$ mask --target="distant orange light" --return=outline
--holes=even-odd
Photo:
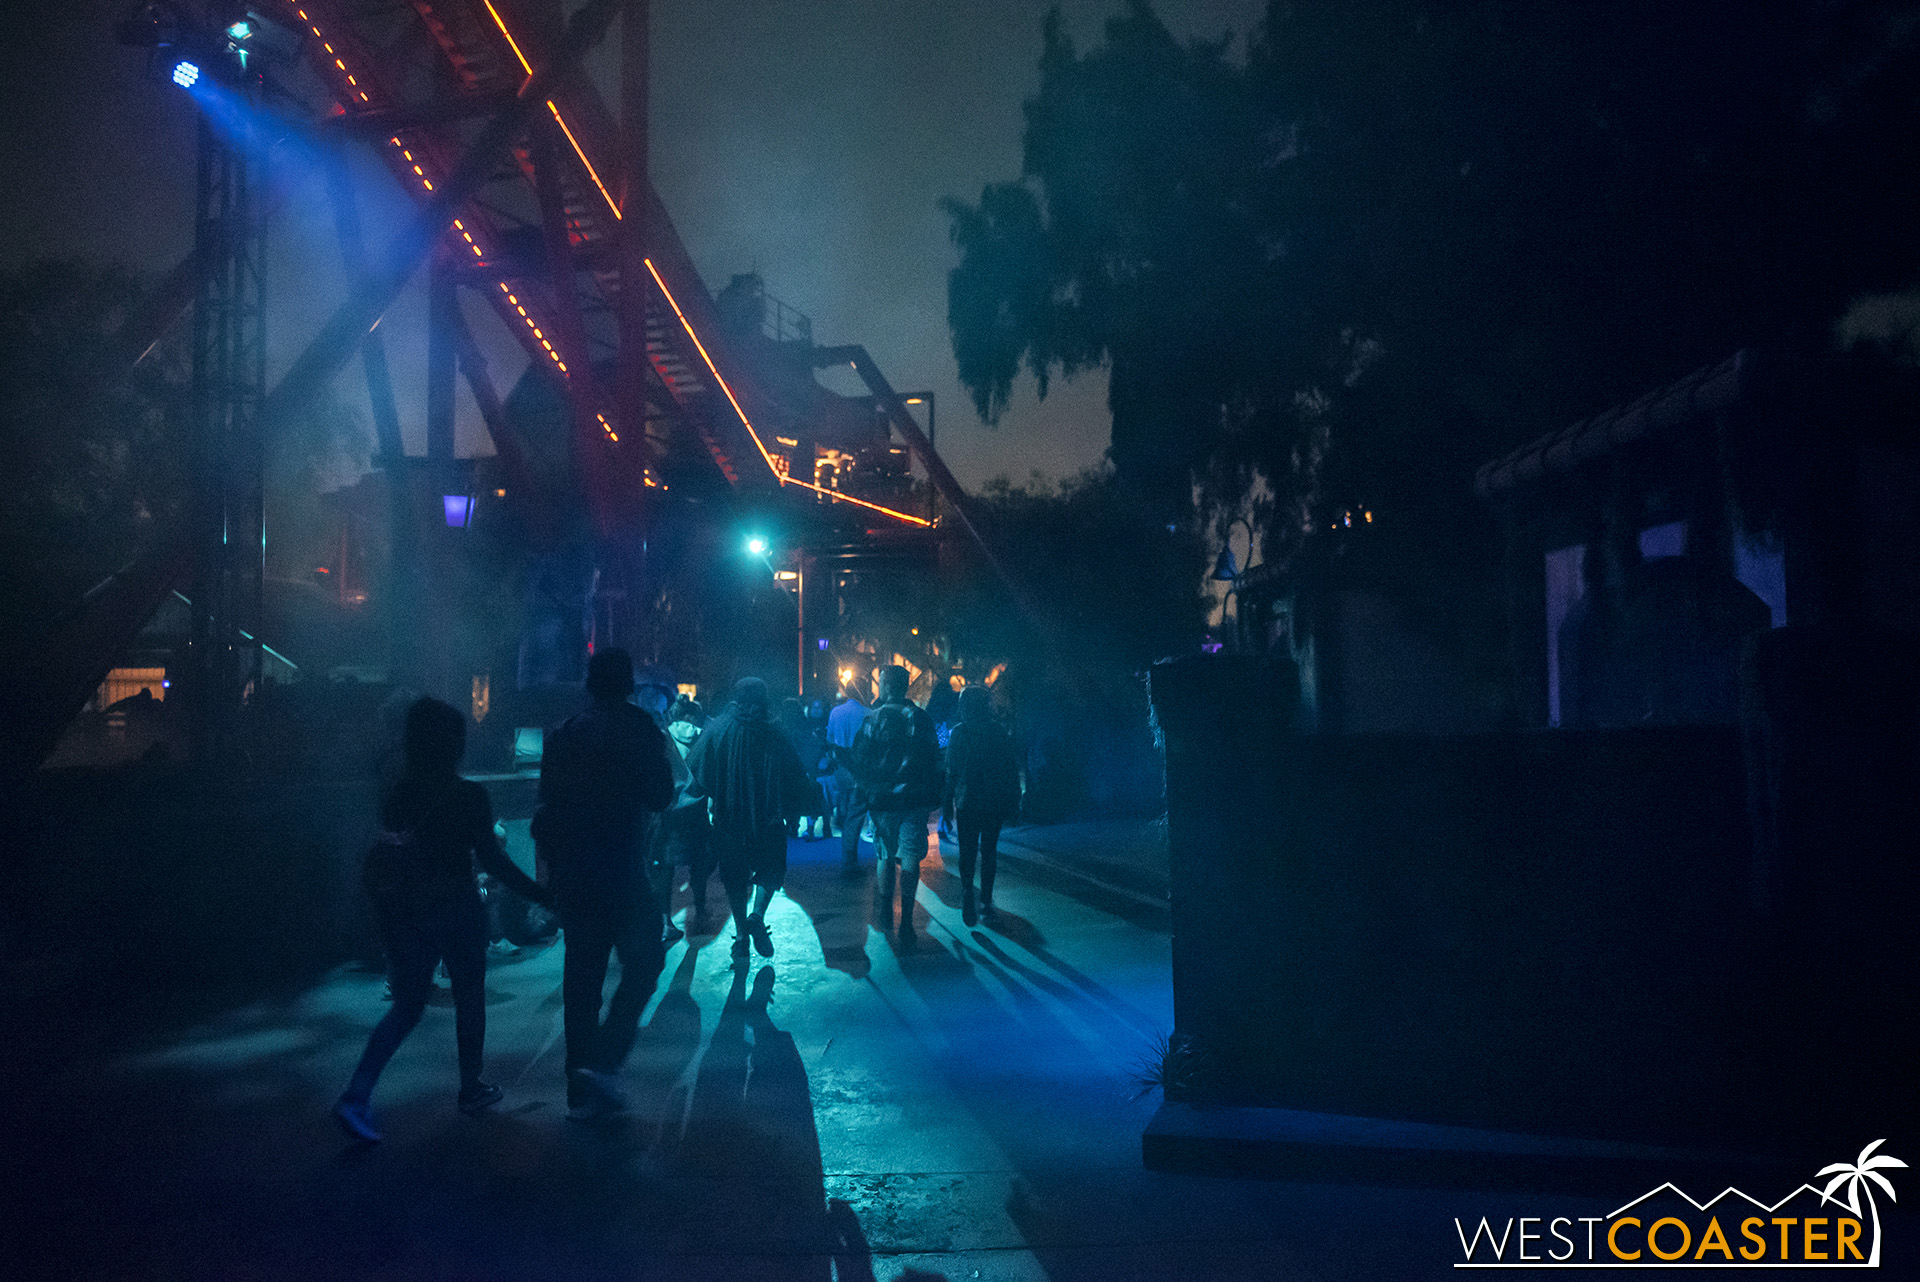
[[[931,521],[796,479],[783,473],[765,446],[730,386],[720,372],[652,260],[648,257],[643,262],[701,357],[732,406],[766,464],[782,485],[792,485],[824,495],[841,502],[847,502],[882,513],[912,524],[931,527]]]

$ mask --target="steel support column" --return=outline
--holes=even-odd
[[[193,599],[189,681],[191,742],[200,764],[224,775],[245,769],[252,749],[242,705],[257,693],[263,675],[258,637],[263,610],[264,560],[263,454],[258,411],[265,392],[263,234],[254,209],[265,163],[247,132],[230,141],[215,131],[203,115],[198,122],[195,253],[202,265],[192,327],[192,395],[197,579]]]
[[[557,128],[542,120],[534,126],[532,139],[536,189],[554,313],[554,326],[568,369],[562,391],[568,403],[572,425],[573,460],[579,484],[585,496],[595,532],[604,539],[614,528],[611,443],[599,417],[603,404],[577,294],[574,259],[559,167],[561,163]]]
[[[645,427],[651,370],[647,346],[647,310],[654,289],[645,264],[649,239],[648,201],[636,194],[645,191],[649,182],[650,0],[625,0],[622,15],[622,45],[620,119],[622,220],[619,230],[619,271],[618,340],[615,387],[617,420],[631,445],[617,470],[623,491],[636,503],[643,501],[645,469],[649,461]]]

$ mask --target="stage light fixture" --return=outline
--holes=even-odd
[[[172,82],[184,88],[190,88],[199,80],[201,73],[199,66],[191,60],[181,59],[174,65],[171,75]]]
[[[746,549],[749,554],[757,557],[767,555],[770,545],[765,538],[756,536],[748,539]]]

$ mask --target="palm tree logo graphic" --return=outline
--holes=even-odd
[[[1873,1246],[1867,1267],[1877,1267],[1880,1262],[1880,1223],[1872,1186],[1876,1184],[1883,1190],[1891,1201],[1897,1201],[1893,1186],[1880,1170],[1896,1168],[1905,1169],[1909,1165],[1901,1160],[1885,1155],[1875,1155],[1875,1150],[1885,1143],[1884,1138],[1865,1146],[1854,1163],[1835,1163],[1821,1169],[1816,1177],[1833,1176],[1821,1194],[1822,1202],[1839,1200],[1833,1194],[1844,1182],[1846,1204],[1857,1217],[1860,1213],[1860,1197],[1864,1188],[1874,1230]]]

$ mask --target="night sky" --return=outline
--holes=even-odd
[[[997,429],[982,427],[957,383],[947,335],[945,277],[954,260],[939,197],[977,198],[983,183],[1014,177],[1020,166],[1021,101],[1035,86],[1046,0],[967,0],[965,4],[863,0],[733,0],[722,7],[683,0],[653,0],[653,177],[710,288],[741,271],[758,270],[770,293],[811,316],[821,343],[864,342],[896,387],[937,391],[940,449],[964,484],[974,488],[996,475],[1063,477],[1100,460],[1108,439],[1104,376],[1084,376],[1037,403],[1029,380]],[[159,272],[190,246],[194,124],[186,95],[142,78],[143,53],[115,45],[110,26],[133,9],[130,0],[74,0],[56,5],[18,7],[0,51],[8,196],[0,206],[0,269],[49,255],[116,261]],[[299,176],[277,225],[269,268],[272,380],[340,299],[344,279],[321,182]],[[424,303],[416,284],[384,322],[410,450],[424,452]],[[1178,36],[1243,35],[1261,13],[1262,0],[1163,0],[1156,8]],[[410,208],[384,170],[362,165],[362,212],[372,237]],[[469,307],[503,387],[525,366],[519,350],[478,306]],[[1061,6],[1079,43],[1092,42],[1119,0],[1074,0]],[[463,386],[459,450],[490,452]],[[363,411],[366,397],[354,367],[338,386]]]

